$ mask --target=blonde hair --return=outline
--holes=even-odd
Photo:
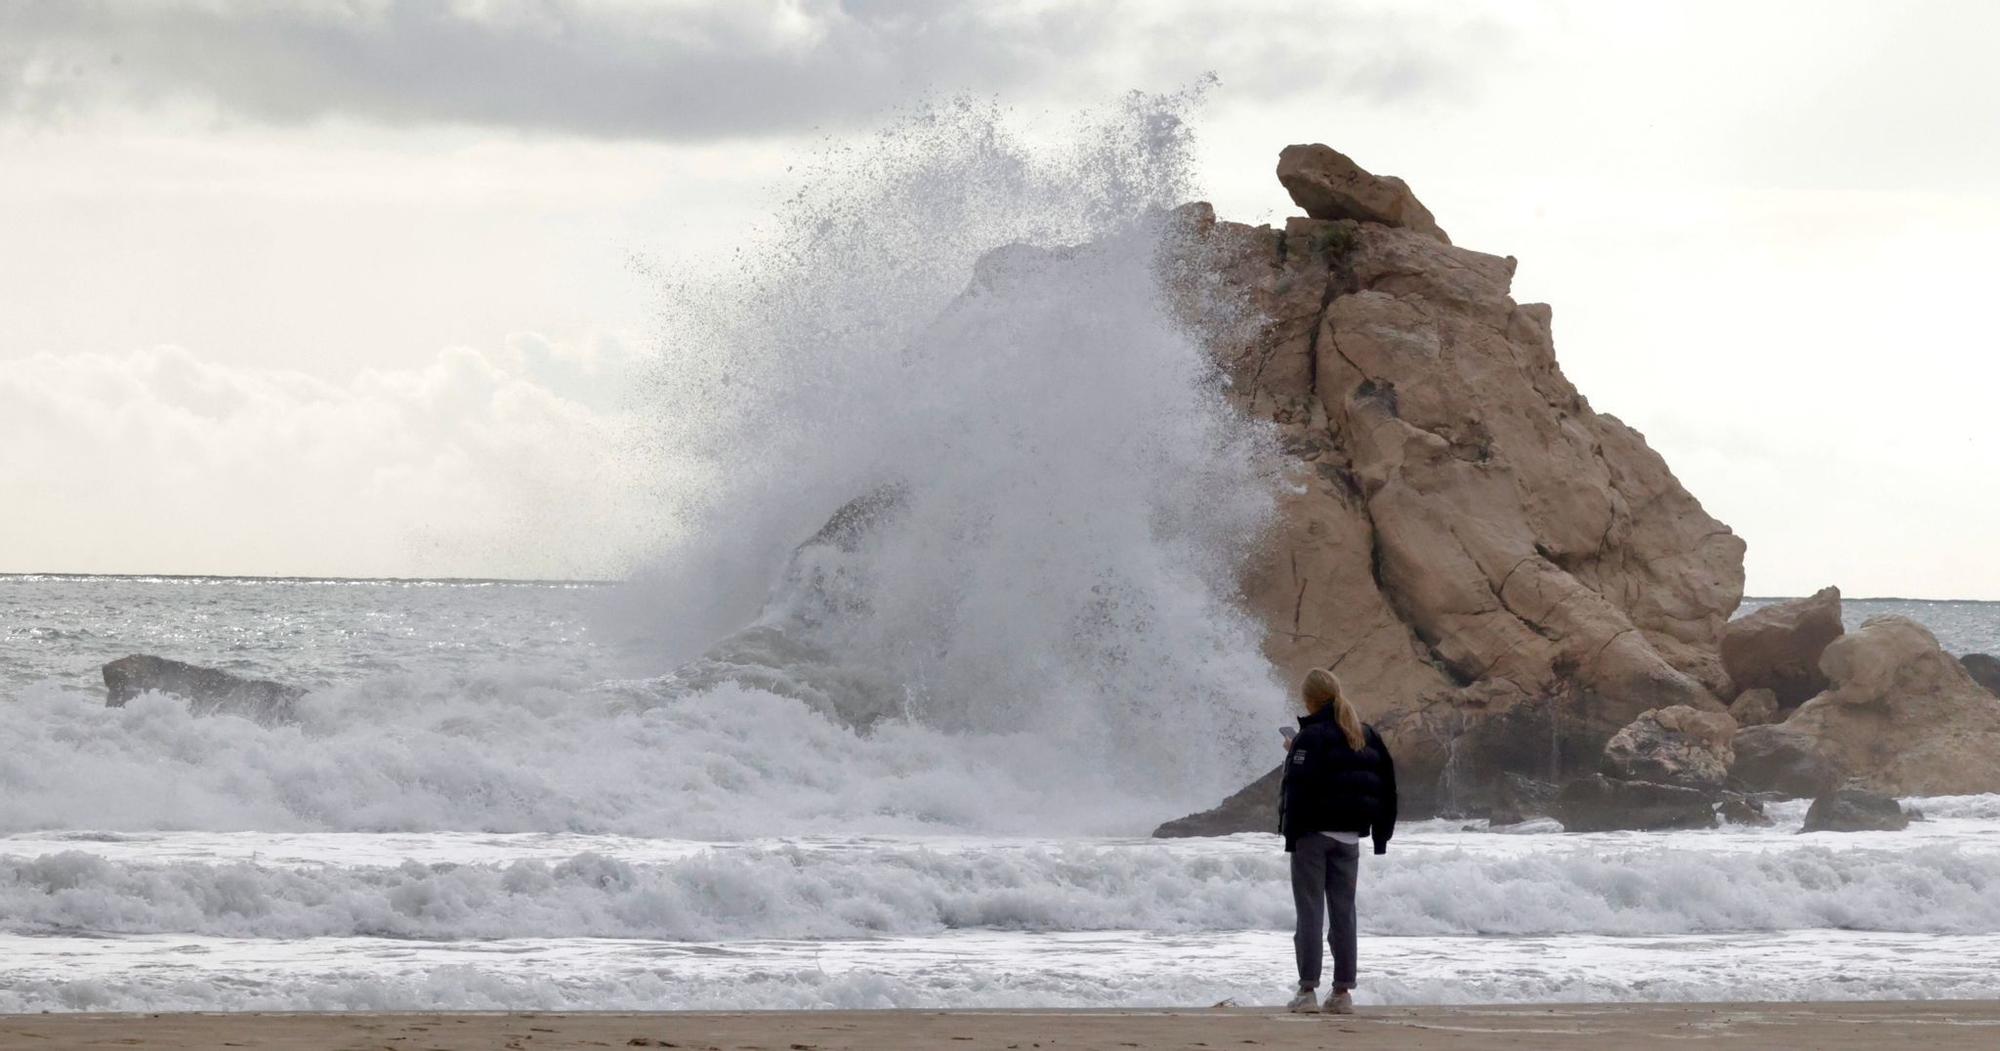
[[[1345,695],[1339,679],[1329,670],[1324,668],[1313,668],[1304,678],[1301,688],[1301,698],[1309,714],[1317,714],[1330,704],[1334,705],[1335,719],[1350,747],[1359,751],[1365,744],[1364,727],[1357,711]]]

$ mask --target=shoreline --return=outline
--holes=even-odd
[[[1885,1047],[1990,1048],[2000,1041],[2000,1000],[1665,1004],[1629,1003],[1365,1007],[1353,1016],[1294,1016],[1273,1008],[922,1010],[625,1013],[609,1012],[184,1013],[0,1015],[0,1046],[75,1049],[147,1047],[159,1051],[236,1047],[294,1051],[310,1049],[516,1049],[658,1047],[728,1051],[787,1048],[797,1051],[914,1051],[918,1049],[1111,1051],[1122,1048],[1320,1048],[1355,1040],[1373,1048],[1437,1051],[1478,1048],[1803,1048],[1872,1051]]]

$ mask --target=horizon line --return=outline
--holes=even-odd
[[[0,580],[32,578],[203,580],[298,583],[386,583],[493,584],[560,586],[610,586],[629,582],[629,578],[541,578],[418,576],[347,576],[308,574],[282,575],[191,573],[116,573],[60,571],[0,571]],[[1843,596],[1842,601],[1961,602],[2000,602],[2000,598],[1928,598],[1892,595]],[[1778,600],[1809,597],[1805,595],[1745,595],[1738,602]]]

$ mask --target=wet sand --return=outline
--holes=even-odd
[[[1294,1016],[1267,1009],[1200,1009],[1143,1011],[867,1011],[702,1013],[269,1014],[0,1015],[0,1049],[141,1048],[163,1050],[232,1048],[394,1051],[649,1047],[709,1051],[988,1051],[1113,1051],[1126,1048],[1412,1049],[1799,1048],[1870,1051],[1907,1047],[1985,1049],[2000,1046],[2000,1000],[1816,1004],[1608,1005],[1365,1008],[1355,1016]]]

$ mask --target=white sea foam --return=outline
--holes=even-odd
[[[21,934],[87,930],[110,934],[181,932],[203,936],[283,938],[372,936],[416,939],[635,938],[715,942],[745,939],[826,939],[986,930],[1041,932],[1116,930],[1173,933],[1284,929],[1291,923],[1286,858],[1267,837],[1246,837],[1219,843],[862,840],[708,848],[682,846],[663,860],[637,860],[598,853],[498,862],[367,865],[124,861],[81,850],[0,858],[0,929]],[[1705,850],[1698,835],[1622,850],[1598,841],[1553,841],[1538,850],[1483,849],[1501,837],[1430,836],[1363,864],[1362,929],[1383,936],[1681,935],[1819,929],[1950,934],[2000,933],[2000,851],[1943,846],[1830,846],[1811,838],[1768,839],[1758,849]]]
[[[1228,998],[1247,1006],[1280,1004],[1289,991],[1281,973],[1290,956],[1289,936],[1275,931],[1168,937],[1121,931],[1086,934],[968,933],[926,938],[676,945],[623,939],[431,944],[369,939],[282,942],[200,938],[0,938],[0,1011],[67,1010],[809,1009],[836,1008],[1202,1007]],[[1910,936],[1811,931],[1790,934],[1691,938],[1378,938],[1363,942],[1360,1000],[1363,1004],[1623,1001],[1822,1000],[1993,996],[2000,942],[1990,937]]]
[[[298,725],[266,726],[235,717],[196,717],[176,698],[147,694],[116,710],[53,688],[22,691],[0,726],[0,832],[47,828],[263,830],[598,832],[727,840],[821,831],[1132,831],[1205,802],[1214,792],[1203,784],[1164,782],[1155,800],[1119,792],[1093,764],[1067,758],[1039,735],[1023,732],[955,736],[899,722],[862,734],[835,724],[794,700],[730,683],[640,708],[627,695],[520,677],[404,676],[316,692],[303,700]]]

